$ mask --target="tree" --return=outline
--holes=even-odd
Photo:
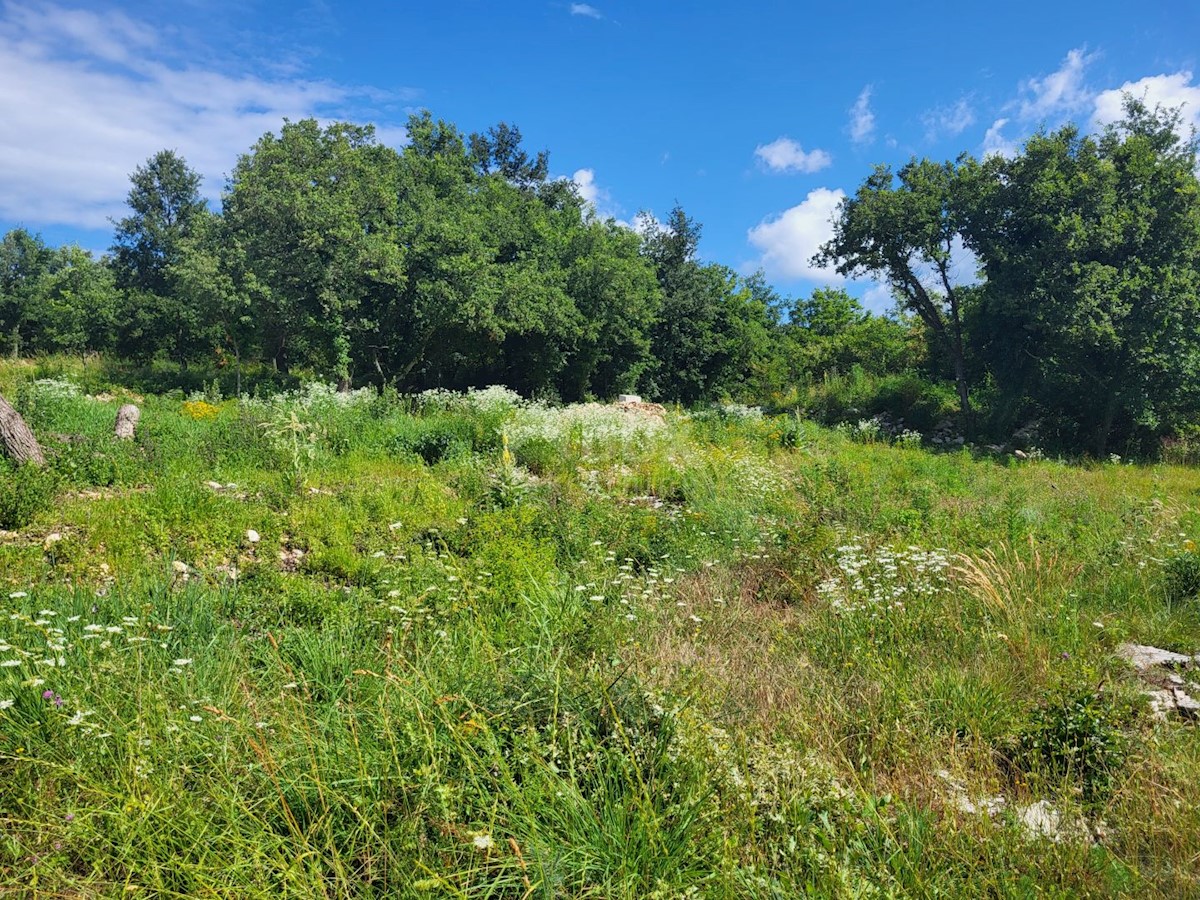
[[[224,203],[227,234],[236,242],[263,298],[260,313],[264,348],[283,372],[295,362],[307,362],[335,376],[342,388],[349,387],[357,350],[377,343],[380,309],[403,283],[404,249],[397,239],[397,153],[376,141],[373,128],[337,122],[323,129],[314,119],[285,123],[279,134],[266,134],[236,164]]]
[[[623,392],[636,392],[653,362],[650,340],[651,329],[661,306],[661,293],[652,265],[640,254],[641,240],[637,234],[611,221],[592,220],[573,228],[566,267],[566,291],[578,308],[581,320],[578,336],[568,352],[557,382],[563,400],[580,400],[587,396],[610,397]]]
[[[249,266],[244,248],[223,218],[207,212],[194,223],[191,235],[183,242],[180,259],[170,270],[181,298],[187,307],[199,311],[203,319],[210,324],[212,337],[220,353],[232,353],[235,366],[235,391],[241,395],[243,364],[259,347],[258,316],[264,307],[263,292]]]
[[[193,220],[207,208],[199,192],[202,177],[188,167],[184,159],[171,150],[161,150],[130,175],[132,186],[126,200],[133,214],[117,221],[113,247],[113,267],[120,287],[166,296],[170,290],[169,268],[177,262],[181,243],[188,234]]]
[[[1084,136],[1073,126],[1032,137],[1015,159],[990,159],[973,175],[979,186],[970,212],[969,233],[986,275],[978,317],[979,349],[1010,408],[1019,409],[1025,401],[1059,426],[1060,440],[1104,456],[1116,431],[1126,438],[1166,432],[1200,409],[1200,185],[1196,179],[1197,144],[1181,135],[1179,112],[1149,108],[1127,97],[1124,118],[1098,137]]]
[[[144,360],[165,349],[182,366],[207,343],[206,324],[196,310],[180,300],[171,274],[194,223],[207,209],[199,191],[201,179],[174,150],[161,150],[130,175],[132,186],[126,201],[132,213],[116,223],[111,263],[118,287],[124,292],[119,348],[123,354]]]
[[[696,258],[701,226],[676,205],[664,226],[650,227],[644,238],[644,254],[654,266],[663,297],[657,320],[652,328],[651,345],[656,362],[652,384],[654,391],[663,398],[688,404],[713,397],[726,387],[737,366],[739,344],[734,322],[735,309],[744,299],[735,296],[740,286],[733,271],[718,265],[701,265]]]
[[[914,345],[913,321],[871,314],[843,288],[818,288],[807,298],[797,302],[792,308],[789,323],[793,338],[798,343],[805,370],[814,376],[833,372],[846,373],[856,366],[874,375],[892,374],[912,368],[923,357]]]
[[[514,185],[526,189],[533,189],[546,181],[549,171],[549,160],[547,151],[541,151],[531,158],[522,147],[522,136],[518,127],[502,122],[483,133],[473,133],[469,139],[470,154],[478,172],[483,175],[496,173]]]
[[[533,163],[519,145],[519,130],[502,125],[489,138],[472,137],[470,147],[456,127],[425,114],[411,117],[400,171],[398,241],[405,249],[405,282],[392,296],[381,330],[383,367],[404,385],[461,387],[499,381],[530,394],[553,390],[558,376],[581,339],[584,323],[579,306],[568,289],[578,232],[583,227],[579,202],[574,193],[543,181],[547,164],[543,153]]]
[[[7,338],[10,354],[15,358],[28,348],[37,313],[43,282],[53,260],[53,251],[45,245],[41,238],[23,229],[16,229],[7,233],[0,242],[0,338]]]
[[[115,339],[119,298],[111,270],[102,262],[94,260],[90,253],[73,244],[54,249],[47,273],[43,276],[39,293],[40,299],[36,313],[37,333],[34,338],[36,347],[41,351],[82,353],[110,349]]]
[[[0,394],[0,449],[18,465],[28,464],[39,468],[45,464],[44,454],[34,435],[18,412]]]
[[[944,346],[952,364],[962,412],[970,425],[971,409],[964,341],[963,315],[966,296],[955,274],[955,256],[962,256],[965,193],[972,183],[963,178],[962,172],[972,164],[966,155],[954,163],[935,163],[928,160],[912,161],[894,175],[888,166],[878,166],[853,195],[842,203],[834,223],[834,234],[813,259],[814,264],[835,267],[840,274],[853,277],[870,276],[885,281],[902,308],[918,315],[935,338]]]

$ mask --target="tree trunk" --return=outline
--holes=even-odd
[[[1101,420],[1097,427],[1093,445],[1097,460],[1101,460],[1105,458],[1109,440],[1119,404],[1119,397],[1115,392],[1107,400]]]
[[[972,430],[972,409],[970,403],[968,385],[965,368],[965,363],[962,346],[958,344],[953,349],[956,384],[960,401],[961,408],[969,434]]]
[[[4,397],[0,395],[0,445],[8,456],[19,464],[44,465],[45,459],[39,444],[30,429],[16,410],[8,403]]]
[[[126,404],[121,407],[118,412],[115,425],[115,436],[119,439],[130,440],[134,438],[136,426],[140,418],[140,412],[138,406],[131,404]]]

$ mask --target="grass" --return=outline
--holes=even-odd
[[[84,370],[47,383],[31,364],[4,365],[0,379],[50,451],[49,489],[8,468],[0,470],[0,503],[19,511],[0,548],[0,894],[7,896],[625,898],[1200,896],[1200,745],[1190,724],[1152,718],[1137,680],[1113,652],[1126,639],[1190,653],[1200,651],[1200,602],[1196,598],[1197,470],[1180,466],[1078,465],[929,451],[736,408],[656,419],[594,406],[549,410],[504,394],[339,397],[315,388],[257,399],[140,395],[141,429],[132,445],[108,437],[117,409],[131,394]],[[1020,822],[1023,809],[1043,799],[1087,835],[1040,838]],[[995,815],[967,810],[994,796],[1005,802]]]

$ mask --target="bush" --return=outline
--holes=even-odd
[[[1018,738],[1017,765],[1031,776],[1072,779],[1081,787],[1084,803],[1091,805],[1103,800],[1110,793],[1112,776],[1124,763],[1127,747],[1121,726],[1131,717],[1131,710],[1100,690],[1085,689],[1048,702],[1036,709]]]
[[[14,468],[0,461],[0,528],[7,530],[19,529],[30,523],[41,510],[50,508],[58,486],[58,478],[55,472],[29,465]]]
[[[408,449],[422,458],[428,465],[432,465],[448,457],[467,452],[471,449],[471,431],[465,422],[450,420],[433,423],[417,433]]]
[[[1185,551],[1167,559],[1164,565],[1164,574],[1165,590],[1168,601],[1173,603],[1194,598],[1200,593],[1200,553],[1192,551]]]
[[[806,404],[809,416],[825,424],[833,425],[843,422],[855,422],[882,415],[899,425],[925,433],[932,431],[938,423],[957,412],[957,400],[952,386],[931,382],[917,375],[908,374],[877,377],[856,370],[847,376],[834,376],[810,388]]]

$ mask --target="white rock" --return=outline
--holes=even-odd
[[[1082,817],[1066,818],[1047,800],[1041,800],[1028,806],[1018,809],[1018,820],[1030,838],[1044,838],[1056,842],[1071,839],[1082,839],[1088,835],[1087,823]]]
[[[1123,643],[1117,649],[1117,654],[1129,662],[1140,672],[1144,672],[1155,667],[1162,666],[1172,667],[1188,665],[1192,661],[1192,657],[1147,645],[1142,645],[1130,643]]]
[[[248,542],[254,544],[259,542],[261,538],[258,532],[253,529],[248,529],[246,532],[246,538]]]
[[[1146,689],[1142,692],[1148,697],[1148,704],[1153,718],[1160,721],[1166,721],[1177,705],[1172,691],[1160,689]]]
[[[1186,717],[1191,718],[1195,718],[1200,717],[1200,702],[1181,689],[1175,687],[1172,692],[1175,705],[1179,712]]]
[[[642,402],[641,396],[636,394],[620,394],[618,398],[618,403],[638,403]]]
[[[223,486],[218,482],[212,480],[204,482],[205,486],[215,491],[219,491],[223,489]]]

